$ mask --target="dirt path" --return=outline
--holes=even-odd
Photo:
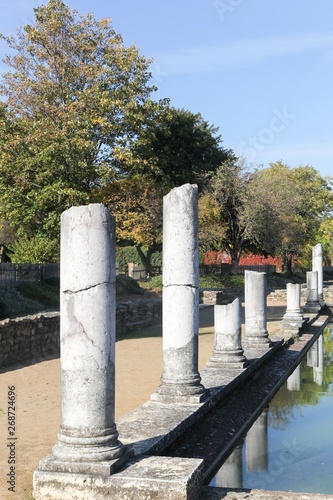
[[[58,359],[40,361],[30,366],[13,367],[4,373],[0,373],[0,498],[4,500],[32,500],[32,472],[37,468],[39,460],[49,454],[57,439],[57,433],[60,421],[60,388],[59,383],[60,363]],[[162,327],[158,325],[141,331],[140,338],[119,340],[116,344],[116,389],[115,416],[116,420],[123,415],[146,401],[158,386],[162,370],[162,337],[157,335]],[[16,493],[9,492],[7,482],[9,470],[8,457],[10,452],[7,427],[7,389],[15,385],[16,395],[16,431],[17,439],[15,443],[16,461]],[[199,359],[199,369],[203,368],[211,355],[214,343],[213,328],[213,308],[206,308],[200,314]],[[280,302],[268,303],[268,330],[272,339],[278,332],[279,322],[285,311],[285,303]]]

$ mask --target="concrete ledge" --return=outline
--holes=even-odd
[[[126,467],[118,473],[107,477],[98,476],[94,474],[79,474],[72,471],[62,472],[43,471],[37,470],[34,475],[34,500],[104,500],[108,498],[115,500],[147,500],[155,498],[161,500],[197,500],[201,488],[202,480],[201,472],[202,460],[198,459],[193,459],[165,457],[141,457],[141,459],[128,463]]]

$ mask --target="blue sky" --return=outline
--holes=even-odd
[[[224,147],[233,149],[238,155],[243,155],[250,165],[257,166],[280,160],[292,167],[310,164],[324,176],[333,174],[333,69],[333,0],[179,0],[117,0],[66,0],[67,5],[84,14],[92,12],[96,18],[111,17],[116,31],[122,34],[125,46],[133,44],[139,48],[141,54],[154,59],[151,67],[154,84],[159,88],[153,98],[169,97],[174,107],[188,109],[195,113],[200,112],[205,120],[219,128]],[[33,8],[47,2],[39,0],[0,0],[1,17],[0,30],[3,34],[13,34],[18,27],[33,21]],[[5,46],[0,44],[0,54],[5,55]]]

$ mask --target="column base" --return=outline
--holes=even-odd
[[[213,351],[213,354],[207,363],[205,369],[228,369],[230,368],[241,369],[245,367],[247,361],[245,356],[243,354],[243,349],[238,349],[227,351]]]
[[[112,461],[121,457],[124,452],[123,444],[117,440],[118,432],[116,432],[112,435],[102,436],[89,438],[85,437],[73,437],[62,434],[60,430],[58,437],[59,440],[53,448],[52,453],[54,459],[60,462],[75,462],[96,463]]]
[[[125,462],[132,458],[133,454],[132,450],[127,450],[124,446],[124,451],[121,456],[112,460],[97,462],[81,462],[65,461],[59,460],[52,455],[46,457],[40,461],[38,468],[35,473],[39,472],[60,473],[87,474],[94,476],[102,477],[106,478],[122,467]]]
[[[317,313],[321,310],[322,306],[319,301],[315,301],[317,302],[306,302],[306,303],[303,308],[303,310],[304,312]]]
[[[160,402],[168,404],[176,403],[191,404],[198,404],[204,401],[207,397],[209,393],[202,384],[200,384],[193,386],[189,386],[185,384],[174,384],[162,383],[158,388],[156,392],[151,395],[150,400],[153,401]]]
[[[297,332],[302,328],[306,321],[303,317],[302,315],[293,316],[291,315],[285,314],[281,322],[280,323],[280,330],[283,331],[288,331]]]
[[[243,342],[243,346],[244,348],[255,349],[269,349],[273,345],[271,340],[268,335],[268,331],[267,333],[263,335],[263,334],[258,335],[254,334],[245,334]]]

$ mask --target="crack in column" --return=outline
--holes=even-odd
[[[112,280],[114,281],[107,281],[95,284],[96,285],[90,285],[84,288],[73,291],[74,290],[63,290],[60,292],[69,295],[73,295],[87,291],[95,288],[102,285],[111,285],[115,284],[116,280]]]

